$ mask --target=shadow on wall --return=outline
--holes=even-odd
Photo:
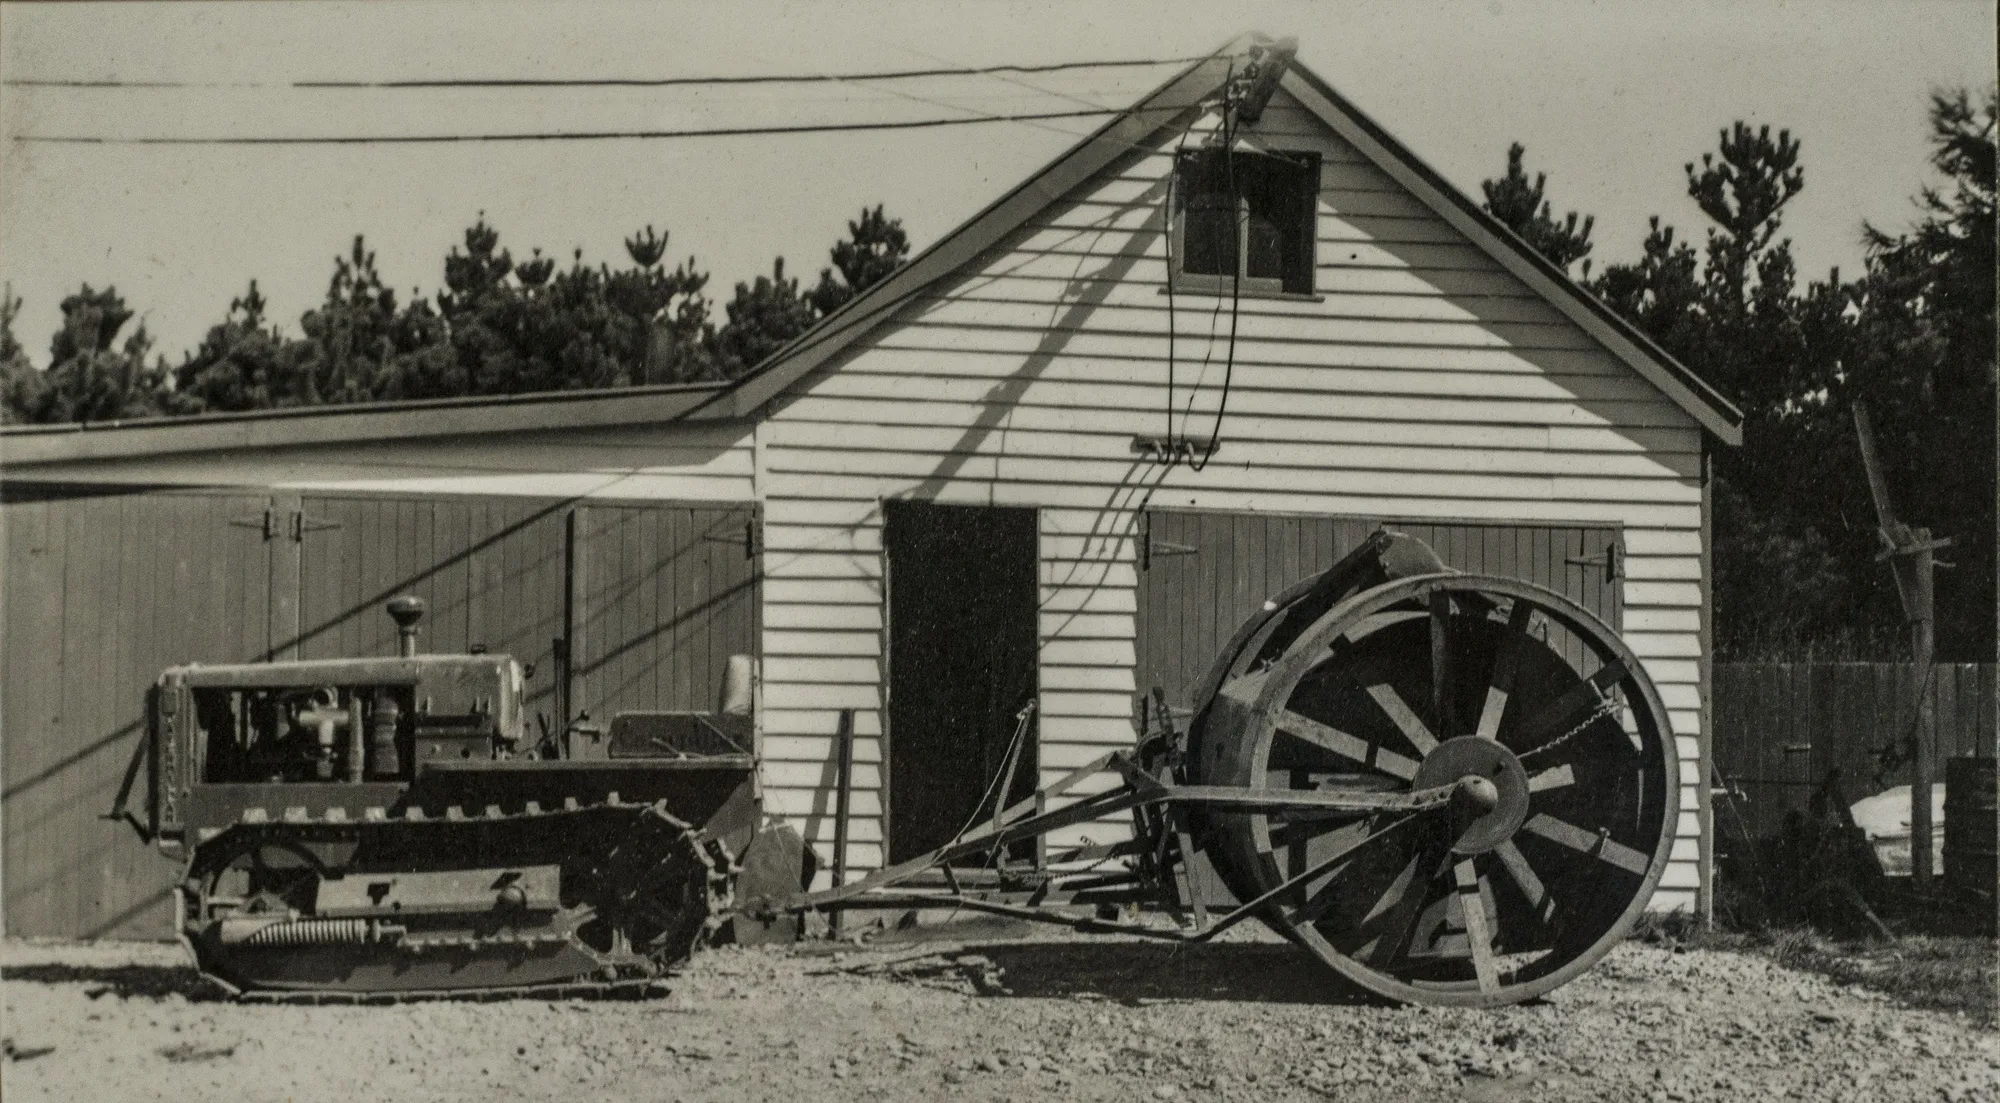
[[[14,933],[74,937],[166,936],[164,899],[178,868],[119,824],[100,821],[144,745],[143,692],[162,668],[186,662],[254,661],[269,656],[264,599],[237,592],[269,583],[262,553],[212,567],[207,558],[228,539],[264,548],[254,523],[268,497],[230,493],[150,496],[103,488],[24,501],[9,490],[10,582],[39,586],[41,632],[10,625],[9,666],[35,685],[8,684],[4,813],[8,860],[6,927]],[[548,639],[561,634],[562,514],[590,499],[514,502],[503,511],[452,500],[438,506],[439,555],[344,593],[318,586],[308,597],[305,630],[281,647],[302,646],[308,655],[379,639],[355,654],[388,653],[393,632],[380,604],[395,594],[414,591],[433,599],[432,643],[462,649],[468,631],[493,632],[482,641],[550,671]],[[621,668],[733,602],[748,603],[754,580],[732,579],[688,593],[682,608],[663,599],[664,615],[598,637],[576,672],[587,680],[610,681],[608,701],[641,677]],[[694,563],[705,569],[713,528],[727,528],[738,556],[743,552],[741,514],[697,525],[618,577],[612,602]],[[72,533],[38,546],[17,507]],[[484,595],[496,605],[475,630],[468,622],[468,604]],[[531,681],[530,708],[546,700],[555,679],[546,675]],[[125,537],[96,537],[100,518],[122,518]],[[499,600],[552,586],[546,601]],[[700,688],[698,706],[713,704],[712,687]],[[132,795],[143,806],[146,779],[140,778]],[[33,582],[35,565],[55,586]],[[89,513],[68,515],[72,498]],[[192,572],[196,586],[173,581]]]

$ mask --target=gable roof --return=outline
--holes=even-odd
[[[754,416],[794,384],[859,341],[911,297],[952,274],[1093,176],[1190,113],[1206,109],[1221,92],[1236,59],[1262,37],[1242,36],[1181,72],[940,240],[709,399],[698,416]],[[1740,445],[1743,414],[1722,395],[1558,269],[1295,59],[1279,85],[1317,118],[1470,241],[1660,391],[1724,444]]]
[[[896,270],[766,359],[757,369],[727,384],[687,384],[298,408],[100,423],[0,427],[0,469],[316,443],[400,440],[497,432],[734,419],[758,416],[790,387],[862,339],[912,297],[956,272],[1094,176],[1177,123],[1215,104],[1238,60],[1263,37],[1245,34],[1193,63]],[[1295,59],[1280,84],[1294,99],[1435,213],[1726,444],[1740,445],[1742,414],[1736,407],[1521,240]]]

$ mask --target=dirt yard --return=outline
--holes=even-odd
[[[945,941],[857,950],[713,951],[700,956],[665,999],[640,1003],[511,1001],[384,1008],[246,1007],[212,999],[168,946],[6,944],[4,1091],[8,1100],[288,1100],[677,1100],[910,1103],[935,1099],[998,1100],[1813,1100],[2000,1100],[2000,1039],[1959,1015],[1909,1009],[1878,995],[1737,953],[1625,944],[1590,974],[1541,1003],[1487,1013],[1380,1007],[1332,989],[1291,946],[1250,940],[1191,949],[1100,938],[1017,939],[996,928],[954,927]]]

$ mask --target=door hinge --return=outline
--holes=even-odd
[[[1602,566],[1605,582],[1617,581],[1621,576],[1621,554],[1619,545],[1614,542],[1606,545],[1600,554],[1592,556],[1580,556],[1566,557],[1565,562],[1570,565],[1587,566]]]
[[[229,519],[228,524],[233,527],[246,527],[260,530],[263,539],[269,541],[275,537],[277,529],[277,511],[272,508],[266,508],[261,513],[245,515]]]
[[[1196,555],[1201,550],[1195,546],[1156,539],[1152,536],[1152,513],[1143,513],[1141,517],[1141,528],[1137,548],[1140,571],[1149,570],[1153,558],[1158,556]]]
[[[337,529],[342,527],[340,522],[310,516],[302,511],[292,513],[292,539],[296,542],[302,542],[305,534],[309,532]]]
[[[707,535],[703,539],[712,542],[731,544],[739,544],[745,547],[745,559],[754,559],[759,552],[758,541],[758,528],[755,516],[746,521],[741,535]]]

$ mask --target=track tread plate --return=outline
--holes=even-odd
[[[266,1004],[359,1006],[436,1001],[484,1002],[515,999],[637,1000],[667,995],[670,989],[658,976],[599,981],[574,979],[509,987],[357,991],[353,990],[245,988],[232,997],[241,1003]],[[534,821],[550,824],[610,815],[636,818],[634,824],[685,834],[695,840],[694,854],[709,869],[709,919],[703,933],[713,926],[716,916],[729,909],[728,874],[735,860],[720,840],[706,839],[659,804],[581,803],[570,799],[561,810],[531,805],[516,813],[502,813],[500,821]],[[190,855],[184,876],[192,877],[204,852],[228,845],[231,837],[277,838],[304,833],[308,839],[330,833],[349,836],[398,829],[443,830],[463,829],[483,821],[405,818],[401,820],[234,824]],[[629,838],[613,848],[613,854],[630,846]],[[214,976],[216,982],[231,990],[237,986]]]

